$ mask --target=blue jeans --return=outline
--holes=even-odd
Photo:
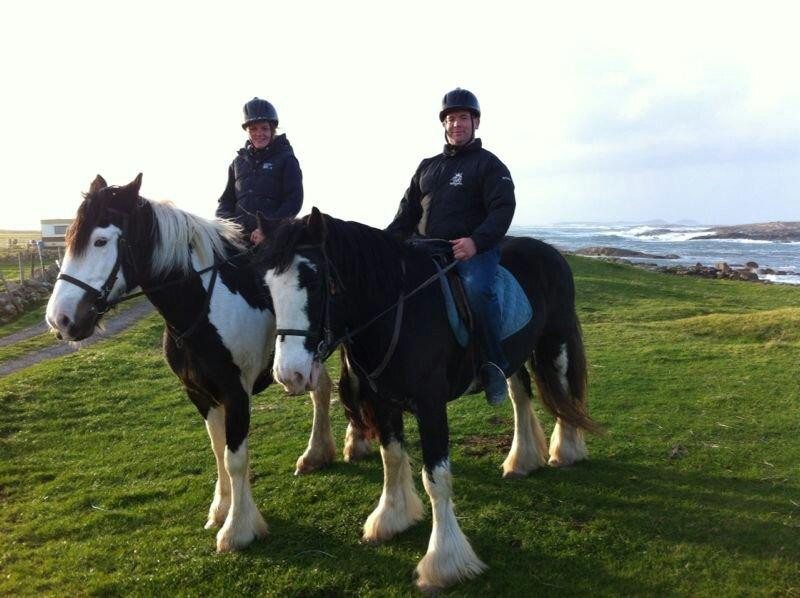
[[[463,283],[474,318],[475,332],[477,336],[477,348],[479,359],[479,366],[491,362],[506,371],[509,367],[502,350],[500,339],[500,309],[498,299],[494,289],[494,283],[500,259],[500,250],[498,246],[475,255],[467,261],[459,261],[456,267]]]

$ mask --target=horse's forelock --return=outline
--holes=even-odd
[[[298,246],[304,238],[305,232],[305,222],[306,218],[288,221],[274,230],[269,240],[260,249],[257,260],[263,264],[267,269],[273,269],[277,275],[287,271],[293,262]]]
[[[100,225],[106,217],[104,208],[105,204],[104,200],[107,195],[105,188],[98,191],[83,194],[84,199],[77,211],[76,217],[65,234],[65,241],[66,247],[73,255],[78,256],[82,255],[88,246],[92,231]]]

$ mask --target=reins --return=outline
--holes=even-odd
[[[361,370],[366,377],[373,391],[378,391],[374,380],[382,373],[392,358],[398,342],[403,318],[405,302],[443,276],[457,265],[457,261],[452,262],[428,278],[407,294],[401,291],[397,301],[353,330],[345,329],[344,334],[334,340],[330,322],[330,308],[331,296],[336,294],[336,288],[331,278],[331,271],[344,290],[344,286],[338,272],[328,256],[324,244],[316,245],[298,245],[295,250],[312,249],[320,250],[325,261],[323,272],[325,293],[322,324],[319,333],[308,330],[288,329],[277,329],[275,334],[285,340],[285,336],[299,336],[313,339],[320,338],[314,357],[320,361],[325,361],[341,343],[348,349],[354,337],[396,308],[396,314],[392,337],[386,352],[380,364],[370,373],[353,358],[352,351],[348,351],[348,359]],[[404,282],[406,270],[405,261],[401,261]]]

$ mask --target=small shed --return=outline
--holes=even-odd
[[[46,246],[55,247],[65,247],[65,234],[69,226],[73,221],[73,219],[48,219],[46,220],[41,220],[41,229],[42,241]]]

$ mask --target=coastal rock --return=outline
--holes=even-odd
[[[586,247],[575,250],[575,254],[588,256],[609,257],[623,257],[638,258],[661,259],[679,259],[679,256],[673,254],[661,255],[655,255],[637,251],[612,247],[595,246],[591,247]]]
[[[715,268],[724,274],[728,273],[731,269],[729,265],[725,262],[720,262],[715,265]]]
[[[759,280],[758,275],[754,272],[748,269],[739,270],[735,271],[739,279],[744,280],[755,281]]]
[[[636,235],[637,237],[641,237],[656,236],[660,235],[675,232],[671,229],[667,228],[660,228],[638,233]]]
[[[718,226],[710,227],[710,232],[693,237],[693,240],[704,239],[739,239],[762,240],[784,242],[795,242],[800,241],[800,222],[796,221],[788,222],[773,222],[727,226]]]
[[[751,270],[757,270],[759,266],[756,262],[752,261],[748,261],[745,265],[745,267]]]

